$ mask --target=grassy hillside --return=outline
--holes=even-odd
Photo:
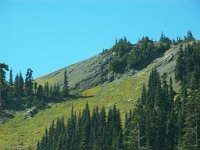
[[[92,107],[97,105],[100,106],[104,105],[107,108],[115,104],[121,110],[123,119],[126,112],[133,108],[135,100],[136,100],[140,97],[140,93],[142,85],[144,81],[145,75],[145,71],[142,71],[131,77],[125,77],[119,80],[114,81],[114,82],[101,85],[83,92],[82,94],[85,98],[76,99],[72,100],[65,101],[65,102],[53,105],[53,107],[49,109],[44,110],[38,113],[33,119],[29,120],[24,120],[23,117],[24,112],[16,112],[16,117],[8,122],[4,124],[0,125],[0,149],[2,150],[6,148],[11,149],[16,148],[21,142],[23,148],[27,148],[30,145],[35,146],[39,138],[40,139],[44,132],[46,127],[49,127],[50,123],[57,118],[64,115],[65,119],[70,114],[72,105],[74,106],[75,111],[82,110],[85,106],[87,100],[91,108]]]
[[[65,120],[70,114],[72,105],[77,113],[85,107],[87,101],[91,107],[96,106],[105,106],[107,109],[111,106],[115,104],[121,111],[122,116],[121,116],[124,121],[125,113],[134,107],[135,101],[140,97],[142,85],[147,84],[148,78],[149,73],[153,67],[156,67],[161,74],[162,75],[165,71],[169,76],[174,77],[174,72],[176,61],[176,55],[180,46],[174,46],[169,50],[161,57],[157,59],[146,68],[138,72],[134,75],[129,77],[125,77],[125,76],[120,79],[110,83],[106,83],[85,91],[81,92],[82,98],[68,100],[64,102],[53,105],[53,107],[42,111],[38,113],[35,117],[30,120],[24,120],[23,117],[24,112],[16,112],[16,117],[8,122],[0,125],[0,150],[4,150],[6,148],[10,149],[17,148],[18,144],[22,144],[23,149],[27,149],[29,145],[34,147],[43,134],[46,127],[49,127],[50,123],[55,120],[59,117],[64,116]],[[174,84],[176,89],[179,88],[178,83]]]

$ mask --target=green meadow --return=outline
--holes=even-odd
[[[107,110],[110,106],[116,105],[120,110],[122,115],[121,116],[123,122],[125,115],[126,111],[127,112],[133,108],[136,101],[140,96],[143,83],[146,75],[145,71],[141,71],[130,77],[124,77],[120,79],[110,83],[106,83],[85,91],[81,92],[81,98],[75,99],[70,99],[63,102],[54,104],[52,107],[41,111],[37,114],[31,119],[27,120],[24,119],[24,111],[19,111],[15,113],[15,118],[10,120],[6,123],[0,125],[0,150],[9,149],[15,149],[19,147],[26,149],[30,146],[34,149],[38,141],[44,133],[46,127],[48,128],[53,120],[55,120],[60,117],[64,116],[65,120],[70,115],[73,104],[74,109],[77,114],[84,108],[86,103],[88,102],[90,107],[97,106],[105,106]]]

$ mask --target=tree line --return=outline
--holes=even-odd
[[[122,73],[126,71],[128,69],[135,69],[139,70],[145,67],[155,59],[159,57],[161,55],[173,45],[178,45],[176,44],[192,41],[196,40],[195,39],[191,31],[188,31],[186,36],[182,39],[178,36],[176,40],[172,39],[172,40],[168,37],[162,32],[159,41],[157,42],[154,41],[147,36],[139,40],[137,44],[132,44],[132,43],[128,41],[126,37],[116,40],[115,45],[110,49],[113,53],[113,55],[112,59],[109,63],[109,71],[112,71],[116,73]]]
[[[66,98],[70,96],[69,93],[68,80],[67,71],[65,70],[63,77],[63,87],[61,88],[59,84],[55,84],[54,86],[49,86],[48,82],[43,85],[43,86],[34,81],[33,76],[33,72],[30,68],[28,69],[27,70],[25,78],[23,77],[21,72],[16,74],[15,78],[13,80],[13,72],[11,68],[9,74],[9,79],[7,82],[6,77],[6,71],[9,71],[8,67],[9,66],[3,63],[0,63],[0,108],[3,109],[11,109],[16,110],[28,108],[32,106],[36,106],[40,108],[44,108],[46,103],[53,102],[58,102],[63,100],[63,98]]]

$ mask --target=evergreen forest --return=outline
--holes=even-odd
[[[27,71],[25,78],[23,77],[21,72],[16,74],[15,78],[13,78],[13,74],[12,69],[10,69],[9,74],[9,79],[7,82],[6,77],[6,71],[8,71],[8,65],[1,62],[0,67],[0,109],[2,110],[6,109],[11,110],[23,110],[30,107],[35,106],[39,108],[39,109],[43,109],[45,108],[47,103],[54,102],[60,102],[65,98],[69,97],[70,96],[69,92],[68,83],[67,71],[65,70],[63,77],[63,87],[61,88],[59,84],[55,84],[54,86],[49,86],[48,82],[46,82],[44,86],[40,85],[38,85],[38,83],[34,81],[33,76],[33,71],[29,68]]]

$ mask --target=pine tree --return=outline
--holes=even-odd
[[[169,106],[170,110],[168,111],[172,111],[173,104],[174,102],[174,98],[176,94],[176,93],[173,88],[173,82],[171,77],[170,76],[170,80],[169,83],[170,81],[169,86],[169,97],[168,95],[169,101]]]
[[[34,82],[33,89],[35,90],[33,91],[36,96],[37,92],[38,86],[37,82]]]
[[[143,115],[139,114],[141,113],[140,107],[139,105],[141,104],[137,104],[136,107],[137,108],[132,111],[134,112],[130,111],[129,115],[126,115],[125,127],[124,130],[124,148],[128,150],[136,149],[140,150],[144,148],[143,137],[143,135],[141,133],[143,129],[142,130],[141,117]],[[139,100],[138,100],[138,103],[142,102]]]
[[[45,82],[44,89],[44,95],[46,98],[47,99],[48,99],[50,95],[50,93],[49,89],[50,91],[48,81],[46,84]]]
[[[6,89],[5,73],[5,71],[8,71],[8,65],[4,64],[5,63],[0,63],[0,109],[3,107],[5,99],[4,94],[6,93],[4,93]]]
[[[40,84],[37,89],[36,95],[35,104],[38,108],[43,108],[45,103],[45,101],[47,101],[44,96],[44,90],[42,86]]]
[[[177,120],[176,107],[174,101],[175,91],[173,89],[173,84],[172,79],[170,76],[170,80],[169,83],[170,81],[168,88],[168,103],[167,114],[166,131],[166,144],[167,148],[165,149],[169,149],[174,150],[176,148],[177,142],[178,133],[177,128]]]
[[[13,84],[13,74],[12,69],[11,67],[10,72],[9,84],[12,88]]]
[[[179,50],[177,61],[177,64],[175,70],[175,76],[176,80],[182,80],[184,77],[184,75],[186,71],[185,66],[186,64],[184,56],[183,47],[181,43]]]
[[[20,72],[18,80],[18,84],[19,88],[18,86],[18,92],[19,98],[23,97],[24,95],[24,80],[22,76],[22,73]]]
[[[13,105],[14,91],[14,87],[13,78],[12,67],[10,70],[8,87],[7,92],[8,97],[7,100],[7,104],[5,104],[11,108],[14,104]]]
[[[15,78],[14,85],[14,93],[17,98],[19,97],[19,77],[18,72]]]
[[[41,100],[43,97],[44,94],[43,91],[44,93],[43,88],[41,85],[39,85],[37,91],[37,95],[36,95],[39,100]]]
[[[58,102],[62,100],[61,96],[62,96],[61,92],[60,91],[60,86],[57,84],[56,84],[52,87],[50,87],[50,92],[49,90],[51,100],[55,102]]]
[[[192,86],[190,90],[189,97],[186,106],[186,121],[184,131],[185,132],[183,136],[183,142],[182,144],[184,149],[192,149],[196,150],[200,149],[200,136],[199,132],[200,124],[200,116],[199,118],[200,112],[200,93],[198,89],[196,89],[194,77],[193,80]]]
[[[188,31],[187,34],[186,40],[188,41],[195,40],[195,37],[194,39],[193,35],[191,31]]]
[[[33,75],[32,77],[33,72],[30,68],[28,69],[27,70],[25,81],[25,94],[27,97],[31,97],[33,94]]]
[[[86,129],[84,127],[83,129],[81,139],[80,145],[80,149],[83,150],[88,150],[87,139],[86,133]]]
[[[64,76],[64,80],[63,93],[63,97],[65,98],[69,96],[69,92],[68,81],[67,72],[65,69]]]
[[[107,143],[108,141],[107,145],[109,146],[108,149],[116,148],[121,149],[122,147],[122,130],[121,121],[120,117],[119,110],[118,111],[115,105],[114,104],[113,108],[110,108],[108,113],[107,122]]]

